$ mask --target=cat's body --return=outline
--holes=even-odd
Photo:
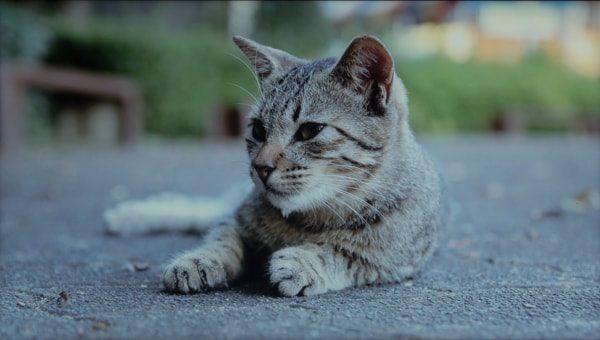
[[[254,65],[260,80],[262,98],[250,115],[252,126],[245,138],[252,166],[250,173],[256,187],[231,217],[210,230],[202,246],[175,259],[165,270],[164,283],[167,290],[182,293],[198,292],[226,286],[241,275],[248,266],[248,259],[266,253],[268,276],[281,294],[288,296],[317,294],[359,285],[398,282],[417,272],[435,249],[437,231],[441,222],[440,192],[438,175],[417,144],[409,128],[406,90],[394,71],[391,57],[383,45],[370,36],[354,39],[340,60],[328,59],[309,62],[236,36],[236,42]]]

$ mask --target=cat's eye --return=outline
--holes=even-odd
[[[260,142],[264,142],[266,138],[266,132],[264,127],[261,121],[257,119],[254,119],[252,123],[252,137],[256,140]]]
[[[309,140],[317,136],[322,130],[325,126],[325,124],[321,124],[312,122],[310,122],[302,124],[296,133],[295,138],[298,141],[304,141]]]

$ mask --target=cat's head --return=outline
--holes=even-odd
[[[405,95],[404,88],[395,74],[393,59],[382,43],[369,35],[354,39],[339,59],[327,59],[308,61],[293,56],[283,51],[265,46],[241,37],[234,37],[235,42],[249,59],[255,70],[261,91],[261,96],[256,106],[250,113],[250,124],[246,133],[247,148],[251,162],[250,174],[257,187],[264,190],[269,201],[286,215],[292,212],[301,212],[325,206],[335,208],[341,204],[352,206],[365,190],[377,191],[368,185],[382,165],[399,129],[399,120],[404,119]]]

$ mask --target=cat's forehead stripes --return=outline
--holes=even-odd
[[[335,63],[335,59],[331,58],[311,62],[303,63],[293,68],[287,73],[272,81],[266,91],[259,112],[260,119],[264,120],[266,125],[273,126],[281,124],[280,120],[289,116],[294,122],[298,121],[302,111],[301,104],[301,99],[306,85],[314,75],[323,71]]]

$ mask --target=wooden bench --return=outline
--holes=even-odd
[[[5,63],[0,63],[0,150],[5,151],[13,149],[19,145],[22,139],[24,114],[23,109],[25,94],[28,89],[34,88],[46,91],[71,93],[114,100],[119,103],[119,142],[122,146],[135,140],[141,132],[142,124],[142,98],[139,90],[130,80],[121,77],[101,75],[87,72],[42,66],[28,66]]]

